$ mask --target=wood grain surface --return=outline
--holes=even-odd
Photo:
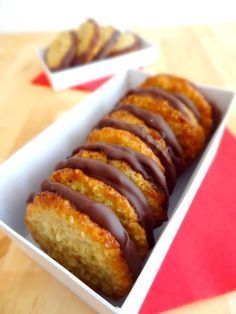
[[[56,93],[50,88],[31,85],[30,81],[41,69],[36,54],[36,49],[49,43],[55,34],[33,34],[22,34],[0,35],[0,163],[4,161],[20,147],[49,125],[61,114],[84,98],[87,94],[83,92],[68,90]],[[160,47],[160,52],[158,62],[147,70],[155,72],[170,72],[184,76],[194,81],[229,88],[236,89],[236,23],[226,23],[207,26],[191,26],[169,27],[154,29],[136,29],[138,33],[147,39],[158,43]],[[56,280],[38,266],[9,240],[4,234],[0,231],[0,314],[26,314],[30,313],[37,314],[80,313],[87,314],[95,312]],[[168,312],[172,314],[203,313],[225,314],[236,313],[236,292],[232,292],[222,296],[188,305]],[[227,125],[231,131],[236,134],[236,108],[233,109]]]

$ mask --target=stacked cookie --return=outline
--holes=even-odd
[[[118,30],[111,26],[101,26],[95,21],[90,19],[81,24],[78,30],[63,32],[59,34],[46,50],[45,57],[45,61],[51,71],[55,71],[77,65],[86,64],[95,60],[99,60],[115,56],[139,49],[141,46],[141,41],[138,36],[130,32],[120,33]]]
[[[202,93],[191,83],[184,79],[170,75],[156,75],[145,80],[139,88],[130,91],[121,99],[112,112],[104,117],[91,132],[85,145],[74,149],[70,157],[58,164],[54,172],[41,184],[42,191],[29,196],[26,214],[26,223],[34,239],[44,251],[93,288],[114,298],[118,298],[127,294],[141,269],[142,261],[154,244],[153,230],[167,220],[168,199],[175,186],[177,176],[190,164],[203,149],[212,129],[212,107]]]

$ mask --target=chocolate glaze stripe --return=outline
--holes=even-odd
[[[30,193],[26,201],[26,204],[28,204],[32,202],[33,202],[34,199],[37,194],[36,192],[31,192],[33,193]]]
[[[70,188],[62,184],[46,179],[41,186],[42,191],[47,191],[59,194],[62,197],[74,204],[77,209],[83,213],[87,215],[96,223],[101,227],[105,229],[111,233],[121,246],[121,249],[128,264],[129,268],[133,275],[134,279],[137,278],[141,270],[141,260],[138,254],[133,242],[115,214],[113,213],[111,209],[100,203],[95,202],[87,197],[81,193]]]
[[[116,120],[111,118],[103,118],[96,127],[97,128],[111,127],[112,128],[124,130],[129,132],[133,134],[139,138],[147,145],[151,148],[153,152],[160,160],[162,164],[165,168],[165,173],[167,181],[168,188],[170,192],[172,191],[176,181],[176,173],[174,165],[170,158],[169,153],[168,151],[163,149],[153,137],[149,134],[148,134],[144,128],[139,126],[126,123],[120,120]]]
[[[167,209],[169,195],[166,181],[164,173],[160,169],[157,163],[150,158],[127,147],[119,146],[121,145],[98,143],[93,144],[88,144],[77,148],[73,151],[73,155],[77,153],[81,150],[96,151],[103,152],[108,159],[119,160],[125,161],[132,169],[138,173],[142,174],[144,178],[155,185],[157,189],[165,193],[165,201],[166,199],[165,205]]]
[[[122,195],[126,197],[126,198],[136,211],[139,219],[140,223],[146,231],[149,248],[153,247],[154,243],[153,230],[153,218],[151,209],[148,203],[146,198],[142,192],[135,183],[131,180],[122,172],[114,167],[110,165],[98,160],[85,158],[76,157],[72,157],[64,161],[60,162],[56,167],[56,170],[64,168],[69,168],[78,169],[82,170],[85,174],[89,176],[97,179],[112,187]]]
[[[156,87],[151,87],[149,88],[139,88],[132,90],[128,92],[128,95],[133,94],[144,95],[148,95],[155,98],[159,98],[165,100],[167,100],[170,106],[176,109],[182,113],[187,119],[190,119],[189,113],[184,103],[182,102],[177,98],[173,95],[166,91],[160,88]]]
[[[147,126],[157,131],[162,137],[169,146],[170,155],[175,164],[178,169],[178,170],[182,170],[184,157],[182,148],[174,133],[170,127],[166,122],[160,115],[130,104],[127,105],[123,103],[121,107],[115,109],[115,111],[117,111],[122,110],[127,111],[134,115],[138,118],[142,120]]]
[[[156,113],[154,113],[136,106],[128,104],[125,104],[115,110],[116,111],[120,110],[124,110],[129,112],[145,122],[146,125],[155,130],[159,132],[163,138],[175,151],[179,156],[183,156],[183,151],[175,135],[170,127],[167,123],[163,118],[163,117]]]
[[[188,107],[192,112],[197,120],[200,121],[201,117],[200,113],[198,109],[192,101],[187,97],[181,93],[177,92],[173,93],[172,94]]]

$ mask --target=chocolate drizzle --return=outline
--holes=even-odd
[[[189,114],[184,103],[182,102],[177,98],[173,95],[162,89],[157,87],[152,87],[148,88],[139,88],[132,90],[128,92],[128,95],[132,94],[145,95],[150,95],[151,97],[158,98],[165,100],[167,100],[169,105],[174,108],[181,112],[188,120],[190,118],[189,115]]]
[[[27,199],[26,202],[26,204],[33,202],[34,198],[35,197],[37,193],[33,192],[31,193],[30,194]]]
[[[119,243],[123,252],[123,253],[135,280],[137,278],[141,270],[141,260],[134,245],[127,232],[121,224],[119,220],[112,210],[104,205],[100,203],[95,202],[87,197],[81,193],[70,188],[62,184],[47,179],[42,183],[41,187],[42,191],[48,191],[59,194],[62,197],[74,204],[77,209],[87,215],[95,222],[100,226],[105,229],[109,231]]]
[[[147,126],[157,131],[165,141],[169,147],[170,156],[179,172],[182,170],[183,166],[183,161],[184,157],[182,148],[174,133],[170,127],[164,119],[159,114],[151,112],[131,104],[127,105],[125,104],[121,106],[114,111],[123,110],[127,111],[134,115],[138,118],[142,120]]]
[[[191,110],[197,120],[200,121],[201,117],[200,113],[198,109],[192,101],[187,97],[181,93],[176,93],[178,92],[172,94],[177,98],[183,103],[187,106],[186,107]]]
[[[153,227],[153,218],[151,209],[144,195],[137,185],[124,174],[121,171],[110,165],[98,160],[76,157],[72,157],[64,161],[60,162],[56,167],[56,169],[68,168],[79,169],[83,171],[87,175],[97,179],[112,187],[122,195],[126,197],[130,204],[133,206],[137,213],[140,223],[145,229],[147,234],[147,238],[150,248],[154,246]]]
[[[119,160],[125,161],[132,169],[138,173],[142,174],[145,179],[151,182],[155,185],[157,189],[165,193],[166,207],[168,206],[168,201],[169,195],[165,177],[164,173],[160,169],[158,165],[155,161],[150,158],[127,147],[119,146],[121,145],[98,143],[93,144],[88,144],[77,148],[73,151],[73,155],[77,153],[81,150],[93,151],[97,151],[105,153],[105,154],[108,159]]]
[[[160,160],[162,164],[165,168],[165,172],[167,180],[168,187],[170,192],[172,191],[176,181],[176,173],[174,165],[171,159],[167,150],[162,148],[156,140],[149,134],[148,134],[144,128],[139,126],[126,123],[120,120],[117,120],[109,118],[103,118],[96,127],[96,128],[100,128],[109,127],[117,129],[125,130],[133,134],[138,137],[147,145],[151,148],[153,152]]]

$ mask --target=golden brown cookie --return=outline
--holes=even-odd
[[[140,269],[140,261],[131,240],[117,218],[110,209],[100,204],[98,205],[83,196],[80,200],[81,206],[76,206],[68,200],[68,198],[51,191],[46,191],[40,193],[33,198],[27,206],[26,217],[26,223],[34,239],[41,247],[49,255],[94,289],[98,289],[110,296],[116,298],[123,296],[130,290],[132,284]],[[91,218],[92,214],[87,212],[100,210],[100,214],[104,219],[103,226],[99,223],[97,218]],[[109,231],[108,225],[112,221]]]
[[[211,106],[203,94],[189,81],[185,79],[172,75],[160,74],[162,75],[158,75],[150,77],[141,85],[145,88],[148,87],[159,87],[164,89],[170,92],[183,94],[185,96],[194,104],[199,112],[200,116],[200,122],[204,129],[207,137],[208,137],[211,131],[213,123],[212,118],[212,110]]]
[[[75,33],[76,32],[71,31],[70,32],[66,32],[60,33],[57,37],[49,46],[46,51],[45,56],[45,61],[48,66],[50,70],[54,71],[63,69],[69,67],[72,63],[75,55],[77,43],[77,37]]]

